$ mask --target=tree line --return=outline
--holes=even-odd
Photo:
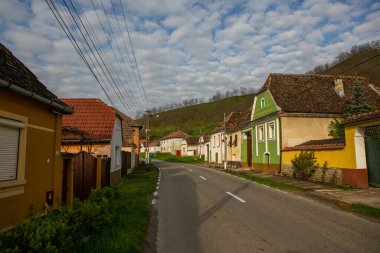
[[[352,46],[350,50],[344,51],[337,55],[333,61],[329,63],[322,64],[315,66],[313,70],[307,71],[306,74],[316,74],[324,71],[329,69],[342,62],[350,58],[363,52],[374,50],[379,50],[380,48],[380,40],[370,42],[359,45]]]

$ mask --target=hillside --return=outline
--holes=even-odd
[[[373,48],[360,53],[349,58],[326,70],[317,73],[321,74],[342,75],[354,75],[366,77],[369,82],[376,85],[378,87],[380,87],[380,48],[376,47],[378,48]]]
[[[219,122],[223,120],[223,113],[226,113],[226,117],[230,112],[237,111],[247,111],[252,104],[253,104],[254,94],[249,94],[251,95],[231,97],[207,103],[189,106],[159,113],[159,117],[155,118],[157,115],[152,115],[150,119],[151,136],[151,140],[157,139],[170,132],[180,130],[185,132],[193,136],[197,136],[208,132],[215,128]],[[147,118],[145,117],[137,121],[141,124],[147,125]],[[145,139],[145,129],[140,132],[140,138]]]

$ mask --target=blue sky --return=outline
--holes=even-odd
[[[303,73],[317,65],[332,61],[336,55],[345,50],[349,50],[351,46],[380,39],[380,1],[357,0],[353,1],[329,1],[325,0],[295,1],[241,1],[137,0],[123,2],[131,37],[143,82],[150,106],[158,106],[191,98],[209,98],[218,91],[223,92],[241,87],[260,88],[270,72]],[[63,98],[80,97],[97,97],[109,102],[97,83],[68,40],[45,2],[40,0],[19,1],[0,0],[0,42],[6,46],[33,71],[44,84],[58,96]],[[104,33],[89,0],[78,0],[85,11],[81,14],[88,19],[103,45],[105,52],[112,60],[112,52],[107,47],[107,37],[111,34]],[[144,107],[143,97],[138,85],[124,83],[120,78],[123,89],[127,94],[127,103],[131,106],[130,110],[134,113]],[[111,14],[112,4],[118,7],[119,0],[102,0],[107,12],[100,9],[100,0],[93,0],[103,23],[107,14],[113,24],[122,18],[120,9],[117,9],[118,18]],[[121,43],[122,33],[114,33],[115,37],[111,37],[111,43],[115,43],[114,38]],[[117,108],[122,106],[116,103]]]

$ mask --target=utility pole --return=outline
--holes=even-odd
[[[147,163],[150,164],[150,157],[149,142],[150,128],[149,123],[150,125],[150,111],[148,110],[146,111],[148,119],[147,120],[146,138],[147,149],[146,153]]]
[[[225,112],[224,114],[224,168],[226,171],[227,167],[227,142],[226,127],[226,121]]]

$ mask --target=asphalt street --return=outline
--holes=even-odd
[[[193,165],[168,163],[169,162],[154,162],[156,166],[160,168],[161,174],[156,206],[158,210],[157,249],[158,253],[205,252],[215,253],[232,252],[355,252],[380,253],[380,224],[372,222],[347,212],[342,211],[294,193],[289,193],[258,184],[218,171]]]

